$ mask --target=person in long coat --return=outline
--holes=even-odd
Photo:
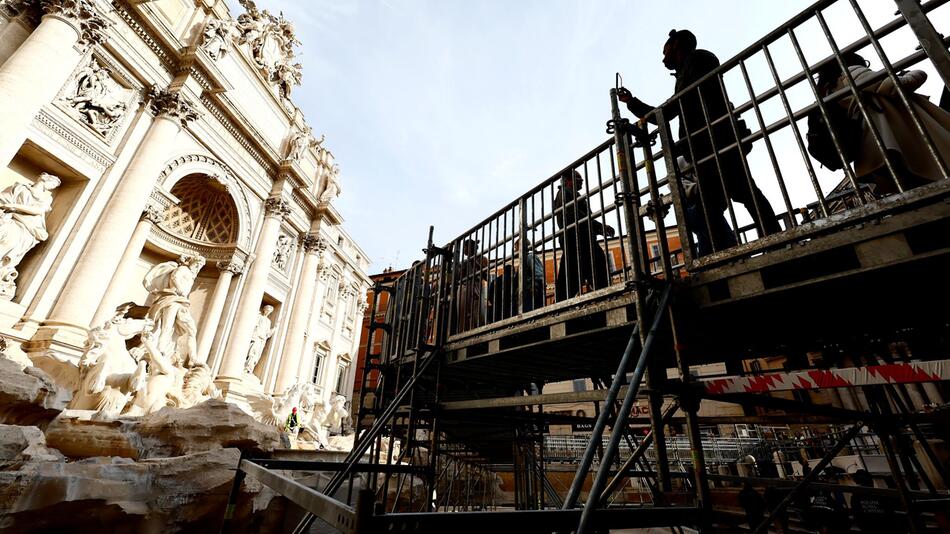
[[[893,80],[889,76],[861,88],[866,110],[878,131],[905,189],[919,186],[945,178],[916,126],[910,113],[900,98]],[[942,157],[945,164],[950,168],[950,113],[934,104],[924,96],[914,93],[927,79],[926,71],[913,70],[899,74],[898,79],[920,121],[934,143],[935,149]],[[854,172],[859,181],[866,183],[875,183],[878,194],[897,193],[897,187],[886,166],[884,156],[876,144],[871,130],[865,122],[863,128],[861,144],[854,161]],[[876,73],[862,64],[848,66],[850,73],[859,87]],[[847,107],[849,116],[856,118],[862,117],[861,112],[853,97],[841,98],[840,105]],[[846,87],[847,77],[843,74],[838,78],[835,90]]]
[[[722,213],[727,209],[727,198],[742,204],[755,222],[761,235],[776,234],[781,228],[769,201],[758,187],[743,162],[743,154],[735,148],[701,162],[723,148],[736,143],[736,135],[730,120],[722,120],[712,127],[714,146],[706,126],[708,117],[710,124],[725,116],[732,107],[717,77],[713,76],[677,98],[668,100],[662,106],[667,122],[679,116],[678,140],[673,151],[695,165],[693,173],[701,193],[687,208],[687,225],[697,236],[697,253],[701,256],[736,245],[736,240]],[[697,48],[696,36],[687,30],[672,30],[663,49],[664,67],[675,72],[674,94],[679,94],[721,66],[718,58],[710,51]],[[650,105],[633,96],[625,87],[618,90],[618,99],[626,104],[631,113],[655,123],[655,115],[650,115],[657,106]],[[737,125],[740,138],[751,134],[737,116]],[[742,148],[743,153],[752,150],[749,145]]]
[[[562,182],[554,201],[554,212],[558,230],[558,238],[562,253],[556,279],[556,300],[560,301],[577,295],[585,285],[591,289],[598,289],[608,286],[607,258],[595,239],[597,235],[612,237],[615,233],[612,227],[602,224],[592,217],[590,208],[587,198],[582,198],[579,192],[583,185],[583,179],[577,170],[563,177]]]

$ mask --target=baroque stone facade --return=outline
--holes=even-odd
[[[0,74],[0,101],[5,126],[0,131],[0,189],[4,194],[4,271],[0,299],[0,334],[9,344],[7,352],[47,372],[60,387],[89,395],[77,397],[72,408],[96,411],[102,419],[151,413],[167,406],[185,407],[218,396],[266,422],[284,419],[293,403],[306,404],[311,432],[321,444],[341,405],[349,400],[360,331],[352,327],[359,313],[359,297],[368,286],[366,255],[345,231],[333,202],[340,193],[342,176],[333,156],[290,98],[302,74],[292,22],[243,0],[244,13],[232,15],[225,4],[180,0],[149,2],[90,0],[0,0]]]

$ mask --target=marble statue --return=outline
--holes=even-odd
[[[18,182],[0,191],[0,299],[12,300],[16,290],[15,281],[18,275],[17,266],[28,252],[39,243],[47,239],[46,215],[52,208],[53,197],[51,191],[60,185],[60,180],[56,176],[43,172],[36,182],[29,185]]]
[[[332,171],[327,174],[327,182],[319,198],[319,202],[323,203],[327,203],[339,196],[341,192],[337,178],[339,174],[339,167],[334,164]]]
[[[272,76],[272,81],[276,82],[278,87],[279,93],[284,99],[290,99],[293,87],[301,84],[302,78],[302,65],[298,63],[291,64],[287,63],[280,63],[276,65],[274,74]]]
[[[93,419],[110,421],[119,416],[133,397],[135,392],[133,385],[142,373],[138,364],[126,348],[126,341],[152,328],[154,324],[148,319],[132,319],[124,317],[131,306],[125,305],[117,310],[115,316],[99,327],[94,328],[90,331],[85,350],[78,363],[79,385],[70,402],[69,409],[96,410]]]
[[[228,44],[233,36],[235,31],[233,24],[229,21],[223,21],[212,17],[208,22],[204,29],[201,47],[213,60],[217,60],[224,56],[228,49]]]
[[[197,327],[191,312],[190,302],[188,297],[198,273],[205,264],[204,257],[184,255],[176,261],[168,261],[155,266],[147,272],[143,284],[150,294],[145,304],[150,307],[146,316],[155,322],[153,338],[160,359],[166,359],[174,365],[192,366],[198,363],[196,343]]]
[[[352,432],[352,421],[343,422],[351,417],[349,411],[346,407],[346,398],[341,395],[337,395],[332,401],[330,410],[325,420],[325,424],[329,427],[330,434],[344,434],[344,428],[349,428]]]
[[[253,60],[267,81],[278,86],[279,93],[285,98],[289,98],[291,88],[301,82],[301,64],[293,62],[295,55],[294,47],[301,43],[296,38],[293,24],[285,18],[281,12],[277,17],[265,10],[259,10],[252,0],[240,0],[240,4],[247,10],[237,18],[238,43],[248,45]]]
[[[304,156],[307,149],[312,148],[319,148],[325,140],[325,135],[322,135],[319,141],[313,139],[311,127],[305,127],[295,133],[288,144],[288,148],[287,159],[295,161],[300,161]]]
[[[255,326],[244,367],[244,371],[248,374],[253,374],[254,370],[262,355],[267,340],[276,332],[276,328],[272,328],[272,322],[269,317],[275,309],[270,305],[265,305],[261,310]]]
[[[75,78],[75,85],[70,96],[63,99],[75,112],[83,122],[99,133],[104,135],[115,126],[128,107],[118,95],[120,89],[112,79],[109,69],[100,65],[95,61],[91,61]]]

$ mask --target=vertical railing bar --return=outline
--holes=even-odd
[[[785,181],[775,154],[769,133],[766,127],[762,113],[753,89],[749,75],[746,67],[745,60],[740,60],[739,66],[744,79],[759,126],[763,134],[763,138],[773,169],[775,172],[786,209],[786,213],[790,216],[787,219],[791,227],[797,226],[798,224],[793,213],[793,209]]]
[[[692,137],[685,116],[685,111],[682,100],[678,100],[678,105],[680,109],[679,117],[683,124],[683,129],[686,133],[685,137],[690,156],[690,165],[695,178],[695,182],[700,198],[700,206],[702,210],[706,228],[705,231],[709,240],[713,252],[718,251],[718,247],[711,233],[711,217],[709,211],[709,206],[700,174],[697,155],[692,142]],[[692,243],[692,237],[691,232],[687,232],[687,239]],[[699,256],[698,251],[694,251],[694,256]],[[721,218],[721,213],[717,213],[716,216]],[[698,229],[697,234],[704,229]]]
[[[802,157],[814,189],[822,216],[827,217],[829,213],[820,184],[805,145],[793,113],[770,52],[767,45],[763,45],[762,49],[774,81],[778,89],[780,97]],[[846,163],[845,168],[854,185],[854,177]],[[806,78],[811,79],[806,65]],[[817,96],[817,87],[813,88]],[[799,59],[805,64],[804,58]],[[836,146],[840,153],[840,146]],[[833,140],[835,134],[831,133]]]
[[[933,139],[922,123],[899,79],[878,40],[874,37],[873,32],[862,10],[855,0],[849,0],[872,45],[879,57],[900,98],[910,115],[918,132],[923,137],[928,150],[940,169],[944,179],[950,178],[945,161],[935,147]]]
[[[724,78],[720,75],[715,78],[717,78],[723,98],[726,103],[726,111],[736,142],[736,148],[749,188],[750,195],[756,215],[753,222],[759,227],[760,237],[765,237],[768,233],[762,211],[754,191],[757,187],[752,176],[742,145],[742,141],[741,136],[738,131],[738,124],[731,107],[724,83]],[[762,198],[767,201],[763,193]]]
[[[722,167],[709,114],[703,95],[702,86],[696,86],[696,88],[706,125],[706,131],[710,139],[711,149],[719,176],[719,182],[721,185],[724,196],[725,206],[730,216],[731,221],[733,225],[733,231],[737,244],[741,244],[742,240],[734,210],[733,203],[729,195],[728,188],[722,171]],[[714,241],[712,232],[712,228],[708,228],[710,239]],[[686,135],[690,135],[688,129]]]
[[[883,158],[886,166],[892,177],[899,192],[904,192],[905,188],[899,176],[878,129],[866,107],[852,74],[841,56],[840,51],[820,10],[814,13],[843,73],[847,80],[848,87],[861,114],[876,146]],[[860,191],[856,186],[855,191]]]

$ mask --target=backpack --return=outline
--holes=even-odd
[[[816,107],[807,115],[807,124],[808,130],[806,136],[808,153],[823,166],[833,171],[843,169],[842,161],[837,152],[827,123],[821,113],[820,109]],[[846,159],[850,163],[855,159],[860,149],[863,135],[863,124],[861,118],[851,118],[846,110],[836,102],[832,102],[825,105],[830,125],[836,133],[841,147]]]

